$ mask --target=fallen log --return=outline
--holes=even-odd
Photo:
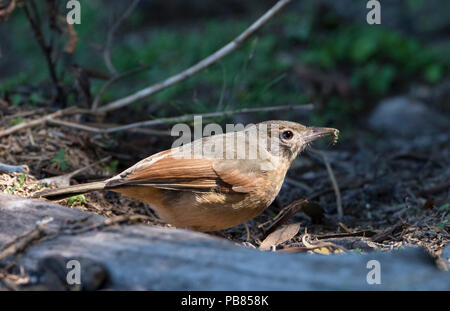
[[[81,289],[154,290],[372,290],[450,290],[450,273],[439,270],[428,255],[421,248],[407,248],[398,251],[384,252],[372,252],[365,255],[357,253],[348,253],[328,256],[299,253],[285,253],[265,252],[249,248],[209,235],[185,230],[141,225],[106,225],[106,219],[98,215],[40,200],[32,200],[0,194],[0,254],[5,247],[10,247],[12,242],[20,241],[38,226],[45,226],[45,237],[33,241],[14,258],[18,266],[22,266],[27,274],[36,276],[33,286],[43,289],[68,289],[65,278],[72,268],[66,268],[68,261],[77,260],[81,266]],[[380,263],[381,284],[368,284],[367,277],[369,272],[368,263],[372,259]],[[2,261],[0,267],[9,262]],[[76,230],[74,224],[81,226]]]

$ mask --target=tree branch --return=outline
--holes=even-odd
[[[118,73],[111,60],[111,56],[110,51],[113,41],[115,33],[122,23],[132,12],[136,7],[138,4],[140,0],[135,0],[129,5],[127,4],[128,7],[123,13],[114,23],[108,32],[105,47],[103,53],[104,60],[107,68],[108,68],[109,72],[115,76],[119,74]]]
[[[24,122],[8,128],[6,129],[0,129],[0,138],[14,133],[23,129],[29,128],[44,123],[49,119],[63,116],[68,114],[80,112],[76,108],[72,107],[69,108],[57,111],[53,113],[39,118],[28,122]]]
[[[11,2],[7,5],[4,7],[0,7],[0,24],[6,20],[7,18],[13,11],[15,9],[17,0],[11,0]],[[1,1],[0,0],[0,5],[4,4]]]
[[[148,87],[126,97],[119,99],[99,108],[99,111],[104,112],[108,112],[125,106],[147,97],[171,86],[190,77],[200,71],[212,65],[236,49],[268,21],[286,6],[291,0],[279,0],[276,4],[235,39],[211,55],[189,68],[180,73],[173,76],[163,81]]]
[[[152,67],[151,65],[144,65],[130,70],[122,74],[121,74],[114,76],[105,83],[96,95],[92,104],[92,108],[90,108],[94,111],[97,110],[99,104],[102,96],[111,85],[116,82],[124,78],[129,76],[146,70]]]
[[[336,199],[337,209],[339,217],[342,218],[343,216],[343,210],[341,197],[341,193],[336,179],[327,156],[326,155],[323,151],[318,150],[311,148],[310,151],[314,153],[319,155],[322,158],[325,165],[331,182],[335,193]]]
[[[24,10],[33,32],[36,39],[43,52],[46,59],[47,65],[50,75],[52,81],[55,88],[57,92],[57,101],[65,102],[65,98],[64,91],[60,83],[56,72],[55,63],[52,58],[51,55],[53,47],[45,42],[43,31],[42,33],[40,18],[38,10],[34,2],[35,1],[30,1],[30,5],[31,9],[34,13],[35,17],[33,17],[31,12],[28,6],[28,1],[25,1],[23,7]]]
[[[194,115],[193,114],[161,119],[143,121],[115,127],[104,129],[98,128],[60,120],[56,120],[52,118],[47,118],[46,121],[50,124],[59,125],[76,129],[99,134],[111,133],[116,132],[129,130],[141,127],[146,127],[170,123],[185,122],[191,120],[196,116],[201,116],[204,118],[209,118],[222,116],[226,115],[261,112],[267,112],[283,110],[297,110],[299,109],[308,111],[313,109],[313,105],[309,104],[310,105],[292,106],[280,106],[257,108],[247,108],[233,111],[231,110]]]

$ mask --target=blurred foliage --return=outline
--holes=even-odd
[[[447,74],[448,64],[438,58],[430,47],[416,39],[382,27],[357,24],[343,20],[329,11],[325,14],[314,4],[309,4],[299,12],[287,9],[265,26],[259,33],[240,48],[215,65],[187,80],[163,91],[134,106],[161,104],[157,110],[138,115],[142,118],[161,117],[177,114],[201,113],[223,109],[309,103],[321,94],[310,94],[301,80],[292,71],[296,63],[306,63],[325,73],[339,72],[347,78],[355,94],[351,100],[345,99],[336,94],[327,97],[323,109],[314,118],[314,123],[325,124],[331,120],[344,122],[383,97],[402,90],[414,80],[429,84],[438,83]],[[184,24],[149,24],[143,11],[138,9],[128,19],[115,39],[111,52],[113,63],[121,73],[143,64],[151,64],[151,69],[132,76],[117,83],[104,94],[103,100],[107,102],[126,95],[166,78],[186,68],[212,53],[234,38],[254,20],[255,16],[204,19]],[[49,97],[44,88],[38,86],[26,98],[16,89],[24,85],[45,86],[49,79],[43,56],[30,32],[28,23],[22,11],[17,9],[5,24],[10,30],[11,38],[27,38],[27,40],[8,40],[12,49],[8,61],[20,69],[9,75],[0,77],[0,95],[9,92],[13,105],[43,103]],[[82,24],[75,27],[80,39],[76,51],[71,60],[82,66],[106,72],[101,51],[94,46],[105,43],[109,10],[103,10],[101,2],[83,2],[83,15]],[[65,73],[63,81],[66,86],[72,86],[75,82],[70,73]],[[91,79],[93,95],[97,92],[104,82]],[[58,72],[66,71],[66,60],[59,63]],[[70,92],[68,99],[72,104],[76,102],[76,97]],[[419,4],[413,1],[410,5],[413,11]],[[6,66],[4,56],[0,61],[0,66]]]
[[[21,174],[18,178],[17,182],[10,188],[5,188],[3,192],[7,194],[14,194],[16,190],[17,190],[23,187],[25,183],[26,179],[26,174]]]
[[[63,171],[67,170],[68,168],[67,160],[68,162],[68,160],[65,154],[65,150],[64,149],[60,149],[56,154],[54,158],[53,158],[51,162],[54,163],[56,163],[59,169]]]
[[[439,82],[443,77],[448,67],[446,63],[438,58],[436,53],[430,48],[413,38],[409,38],[399,33],[382,27],[347,23],[339,23],[339,26],[325,32],[316,31],[306,37],[302,31],[298,39],[307,44],[307,48],[299,51],[299,57],[302,62],[315,66],[326,72],[336,72],[343,73],[349,80],[351,86],[357,95],[350,104],[344,99],[333,95],[327,102],[324,109],[324,114],[315,122],[324,123],[330,119],[348,118],[351,114],[367,107],[363,107],[363,100],[368,98],[374,100],[387,95],[391,92],[395,92],[414,81],[431,84]],[[325,16],[325,24],[321,27],[334,26],[336,22],[334,18]]]
[[[12,126],[14,126],[22,123],[25,120],[22,117],[18,117],[18,118],[12,120],[8,123]]]
[[[78,195],[70,197],[67,202],[69,206],[74,207],[72,206],[82,205],[86,200],[85,196],[82,194],[83,195]]]
[[[115,173],[117,170],[118,164],[119,164],[118,160],[113,160],[108,163],[109,164],[104,165],[104,169],[109,172],[111,173]]]
[[[378,27],[355,25],[345,25],[332,32],[309,38],[310,47],[306,52],[302,51],[300,57],[304,62],[318,66],[326,71],[338,68],[349,73],[355,87],[363,87],[373,94],[378,95],[386,93],[392,84],[397,80],[406,78],[413,74],[420,74],[427,82],[434,83],[441,79],[444,73],[444,65],[431,50],[420,44],[417,40],[406,38],[395,32]]]

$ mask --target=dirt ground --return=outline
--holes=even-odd
[[[295,161],[280,194],[270,208],[261,215],[245,224],[223,231],[210,233],[249,247],[269,249],[279,251],[328,253],[347,251],[360,252],[389,250],[408,245],[423,245],[431,254],[438,256],[450,239],[449,203],[450,157],[449,134],[445,133],[432,140],[389,140],[364,131],[355,131],[351,139],[347,138],[336,144],[322,147],[337,182],[343,209],[343,218],[338,217],[336,190],[332,185],[323,157],[316,152],[306,151]],[[46,186],[39,186],[37,180],[63,175],[81,168],[86,168],[70,179],[66,178],[62,182],[80,183],[108,178],[139,159],[168,147],[166,137],[158,135],[135,135],[136,139],[132,142],[125,135],[115,139],[111,137],[97,136],[70,129],[43,124],[0,138],[0,162],[11,165],[27,165],[28,173],[0,173],[0,191],[26,197]],[[147,205],[109,192],[97,193],[71,199],[61,200],[60,204],[110,217],[121,215],[143,214],[150,217],[142,223],[155,226],[170,226],[161,222]],[[41,110],[19,110],[12,107],[2,120],[0,126],[4,128],[20,117],[24,122],[46,113]],[[55,183],[50,181],[50,187],[56,187]],[[307,204],[302,199],[310,200]]]

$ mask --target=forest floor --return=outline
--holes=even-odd
[[[182,71],[215,52],[245,29],[272,4],[266,1],[236,6],[236,1],[217,3],[201,1],[185,10],[184,5],[158,1],[160,8],[149,7],[142,1],[142,8],[127,17],[110,43],[106,38],[113,37],[112,21],[124,11],[123,5],[100,4],[94,1],[85,3],[83,23],[75,28],[78,42],[75,52],[56,59],[54,68],[65,93],[64,101],[57,99],[55,86],[49,82],[48,68],[25,13],[18,8],[0,31],[2,50],[0,89],[0,192],[26,198],[47,187],[54,188],[110,178],[142,159],[170,147],[174,138],[169,136],[168,125],[106,135],[90,133],[43,121],[30,127],[26,125],[57,110],[72,106],[82,107],[84,112],[54,119],[100,128],[107,128],[141,121],[246,108],[260,109],[280,105],[300,105],[312,103],[315,110],[307,115],[293,111],[216,117],[215,122],[249,123],[270,118],[296,120],[307,125],[334,127],[340,130],[341,136],[336,144],[321,142],[306,150],[295,160],[275,201],[259,216],[245,223],[226,230],[207,233],[245,247],[264,251],[308,253],[318,256],[345,252],[363,254],[390,251],[409,246],[424,247],[441,270],[450,270],[450,103],[450,45],[447,37],[448,19],[441,8],[445,1],[432,3],[428,13],[405,3],[383,4],[383,11],[397,23],[380,27],[366,24],[365,11],[348,10],[351,1],[298,2],[277,16],[238,49],[201,73],[130,106],[97,117],[90,111],[94,94],[104,105]],[[171,227],[160,220],[147,204],[106,191],[76,196],[56,202],[61,205],[107,217],[108,225],[138,224],[148,226]],[[16,286],[24,273],[23,266],[5,265],[0,261],[0,291],[6,274]],[[121,79],[102,93],[101,89],[117,77],[109,68],[104,52],[108,51]],[[67,33],[50,29],[43,37],[49,42],[64,42]],[[375,119],[375,126],[369,122],[386,99],[401,109],[386,110]],[[0,246],[0,256],[10,247],[9,242]],[[382,134],[378,122],[391,125]],[[409,135],[399,134],[401,128],[408,128]],[[24,128],[7,134],[15,125]],[[17,248],[13,256],[26,253]]]
[[[392,140],[376,136],[364,130],[352,131],[352,136],[335,145],[322,148],[337,182],[344,216],[338,218],[336,189],[332,185],[323,157],[318,153],[306,150],[294,163],[279,195],[271,207],[259,216],[245,224],[212,234],[249,247],[294,252],[313,252],[325,254],[344,251],[361,252],[390,250],[406,245],[423,246],[434,256],[439,256],[441,251],[448,243],[450,236],[449,198],[450,158],[449,133],[413,140]],[[167,148],[167,137],[155,135],[133,135],[135,140],[121,138],[113,140],[61,127],[43,124],[0,138],[0,163],[11,165],[26,165],[26,173],[0,173],[0,191],[20,196],[27,197],[46,186],[38,185],[38,181],[47,178],[50,187],[71,183],[82,183],[111,177],[141,158]],[[148,216],[142,223],[154,226],[171,226],[161,222],[146,204],[109,192],[97,192],[60,201],[62,205],[95,213],[107,217],[139,214]],[[0,127],[7,127],[20,117],[23,123],[45,113],[41,110],[11,108],[5,112]],[[71,178],[61,176],[81,168],[86,168]],[[130,146],[139,149],[136,153]]]

